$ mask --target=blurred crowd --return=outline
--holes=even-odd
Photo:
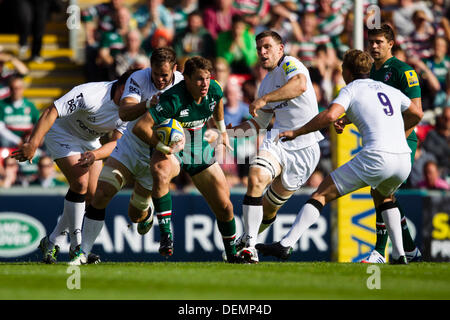
[[[130,68],[146,68],[150,66],[150,57],[153,50],[163,46],[172,46],[177,53],[179,70],[183,71],[184,60],[197,54],[212,60],[215,68],[214,76],[224,88],[225,122],[235,125],[249,118],[248,106],[256,97],[259,85],[267,72],[257,65],[255,35],[269,28],[276,31],[284,38],[286,54],[297,57],[308,67],[320,109],[326,108],[345,84],[341,74],[341,59],[346,50],[353,47],[353,1],[349,0],[174,0],[170,1],[156,0],[141,1],[139,5],[130,8],[124,0],[107,0],[101,4],[91,6],[80,13],[85,36],[85,64],[87,81],[99,81],[112,80]],[[396,31],[396,44],[392,54],[415,68],[420,78],[424,118],[416,129],[419,140],[415,163],[406,187],[449,190],[450,178],[450,62],[449,56],[450,26],[450,0],[417,1],[411,0],[364,0],[365,20],[371,19],[368,8],[376,4],[381,10],[381,23],[389,23]],[[20,167],[1,153],[2,148],[13,148],[23,141],[36,121],[39,113],[31,102],[23,96],[24,76],[28,72],[17,57],[0,53],[0,182],[0,186],[28,185],[37,180],[44,186],[56,185],[46,179],[45,166],[49,162],[44,149],[33,173],[27,173],[25,164]],[[246,186],[249,161],[258,148],[260,137],[249,137],[233,140],[234,152],[222,166],[231,187]],[[332,169],[330,131],[324,130],[325,139],[321,143],[322,157],[318,167],[307,183],[307,187],[315,188]],[[190,183],[189,176],[181,175],[173,183],[173,189],[188,190]],[[13,71],[5,67],[7,61],[13,66]],[[49,176],[54,177],[54,171]]]

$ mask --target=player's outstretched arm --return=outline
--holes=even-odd
[[[280,133],[277,138],[283,141],[292,140],[298,136],[303,135],[325,128],[333,123],[345,112],[345,108],[339,104],[333,103],[329,108],[321,112],[311,120],[303,126],[295,130],[290,130]]]
[[[12,156],[21,162],[25,161],[27,160],[31,162],[37,149],[41,144],[42,140],[45,135],[50,129],[58,117],[58,112],[54,104],[44,110],[44,111],[40,117],[29,138],[20,148],[12,153]]]

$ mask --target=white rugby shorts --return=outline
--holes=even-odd
[[[409,175],[411,170],[411,164],[410,153],[402,153],[396,154],[371,150],[362,150],[352,159],[332,172],[331,176],[341,196],[367,186],[371,186],[383,195],[388,196],[395,192],[406,179]]]
[[[62,131],[51,128],[48,132],[45,137],[45,145],[48,153],[54,160],[63,158],[78,154],[84,153],[84,152],[97,149],[101,147],[101,144],[99,139],[88,141],[79,138],[65,131]]]
[[[288,150],[283,147],[283,141],[274,142],[274,140],[266,137],[263,142],[259,150],[264,150],[270,153],[279,163],[281,167],[281,180],[285,189],[289,191],[295,191],[305,184],[306,182],[315,170],[320,160],[320,148],[318,142],[312,145],[298,150]]]
[[[144,156],[143,152],[137,152],[131,148],[132,144],[128,140],[132,138],[125,134],[118,140],[117,145],[113,151],[110,156],[123,164],[133,175],[135,180],[143,187],[148,190],[152,190],[153,185],[153,181],[150,169],[150,146],[147,151],[148,156]]]

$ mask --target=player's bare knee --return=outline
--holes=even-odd
[[[155,163],[157,164],[152,165],[151,169],[153,180],[158,183],[169,184],[172,178],[172,168],[166,164],[161,164]]]
[[[254,193],[260,193],[262,196],[262,193],[265,188],[270,181],[268,177],[263,174],[257,173],[259,174],[252,174],[248,176],[248,191],[254,195]]]
[[[81,194],[86,194],[87,192],[88,187],[88,183],[87,179],[80,179],[70,182],[70,189],[75,192]]]
[[[215,212],[216,218],[221,221],[228,221],[232,219],[234,215],[233,212],[233,206],[231,202],[232,201],[224,201],[221,203],[217,205]]]

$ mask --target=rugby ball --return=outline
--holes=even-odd
[[[170,146],[178,142],[184,138],[183,128],[180,122],[175,119],[168,119],[163,122],[157,126],[156,131],[158,137],[161,142],[166,145]]]

